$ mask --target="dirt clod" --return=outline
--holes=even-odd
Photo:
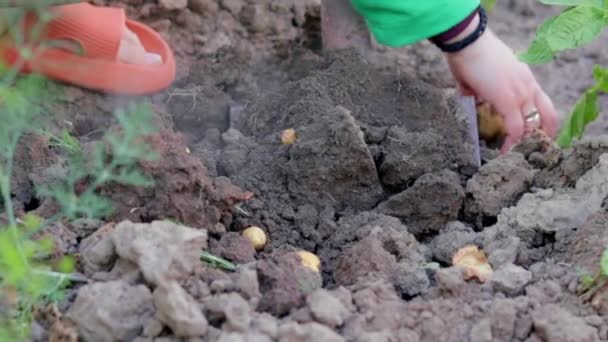
[[[213,296],[204,300],[204,307],[206,312],[206,316],[214,325],[214,322],[223,322],[221,325],[223,330],[228,331],[242,332],[243,333],[247,332],[250,326],[252,319],[252,314],[251,309],[246,300],[242,297],[235,293],[230,293]]]
[[[146,323],[153,318],[155,311],[152,295],[148,288],[143,285],[133,285],[120,281],[98,283],[84,286],[79,291],[75,301],[67,313],[67,317],[77,325],[79,335],[86,340],[95,341],[104,341],[131,340],[138,336]]]
[[[149,224],[139,224],[126,221],[116,225],[112,238],[117,253],[120,257],[137,264],[147,281],[156,285],[160,284],[168,280],[180,278],[189,274],[200,265],[199,257],[201,251],[207,247],[207,232],[203,230],[197,230],[165,221],[156,221]]]
[[[362,240],[352,247],[348,249],[338,258],[335,273],[335,279],[337,284],[346,286],[352,285],[365,278],[374,278],[389,279],[392,275],[396,267],[396,260],[394,256],[389,253],[383,248],[380,240],[371,236]]]
[[[257,269],[259,285],[262,297],[258,308],[262,311],[268,312],[278,316],[283,316],[303,305],[305,301],[305,295],[322,286],[321,275],[307,267],[303,266],[298,255],[293,252],[288,253],[282,253],[273,255],[267,259],[262,260],[257,262]]]
[[[503,266],[495,271],[492,275],[490,282],[495,291],[504,293],[509,296],[514,296],[520,294],[524,288],[532,279],[532,273],[522,267],[511,264]]]
[[[468,197],[465,207],[466,213],[471,216],[472,220],[482,227],[484,218],[498,216],[502,208],[515,204],[515,202],[532,184],[537,171],[530,166],[522,154],[516,153],[511,153],[493,160],[481,167],[478,173],[473,176],[467,183],[466,192]]]
[[[219,242],[212,241],[210,249],[213,254],[221,257],[238,264],[245,264],[254,261],[256,252],[250,240],[238,233],[230,232],[231,233],[223,234]]]
[[[307,298],[307,303],[312,315],[317,321],[330,327],[335,328],[342,325],[345,320],[347,319],[350,314],[349,310],[345,307],[339,299],[326,290],[320,289],[310,294]]]
[[[386,215],[396,216],[408,224],[408,230],[415,235],[426,234],[439,231],[445,224],[456,219],[464,201],[464,192],[457,174],[447,169],[436,173],[429,173],[422,176],[409,188],[402,192],[393,196],[379,205],[378,211]]]
[[[589,325],[582,319],[573,315],[564,309],[556,305],[550,304],[537,309],[532,315],[534,326],[534,332],[537,337],[544,341],[555,342],[574,342],[599,341],[597,330]]]
[[[280,326],[279,331],[279,341],[292,341],[296,342],[315,341],[341,342],[346,340],[329,328],[325,326],[315,322],[304,324],[299,324],[294,322],[290,322]]]
[[[158,318],[171,329],[176,336],[183,337],[200,337],[206,334],[208,325],[207,320],[196,302],[177,282],[171,281],[160,284],[153,293],[154,303],[158,311]]]

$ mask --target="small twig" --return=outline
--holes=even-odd
[[[193,101],[192,105],[191,110],[194,110],[197,104],[197,99],[200,92],[202,88],[201,86],[196,86],[189,89],[183,89],[177,88],[172,90],[168,95],[169,95],[166,101],[167,105],[173,97],[174,96],[192,96]]]
[[[248,217],[252,216],[252,214],[246,211],[239,206],[238,205],[234,205],[235,209],[240,212],[244,215]]]

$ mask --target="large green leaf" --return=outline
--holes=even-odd
[[[576,48],[594,40],[608,23],[605,11],[596,7],[584,6],[579,6],[566,11],[555,18],[544,34],[551,48],[554,52],[558,52]]]
[[[572,141],[581,137],[587,125],[592,122],[597,118],[599,111],[599,107],[597,99],[598,93],[597,87],[594,86],[586,91],[578,101],[564,125],[557,139],[559,146],[563,148],[569,147]]]
[[[603,9],[593,6],[578,6],[567,9],[557,16],[548,20],[538,29],[536,37],[527,50],[518,57],[523,61],[530,64],[536,64],[545,63],[551,60],[556,53],[576,48],[591,42],[600,34],[602,30],[608,23],[607,12]]]
[[[597,65],[594,68],[594,73],[593,71],[594,78],[596,82],[596,87],[597,87],[601,90],[606,93],[608,93],[608,68],[602,68],[601,66]]]

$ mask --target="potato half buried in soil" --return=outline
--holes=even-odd
[[[284,130],[281,135],[281,140],[282,144],[284,144],[288,145],[293,144],[296,140],[296,132],[293,128],[289,128]]]
[[[267,237],[264,231],[259,227],[255,226],[251,226],[243,231],[242,235],[248,239],[251,243],[255,250],[258,251],[262,250],[265,246],[267,242]]]
[[[296,253],[300,256],[302,265],[311,269],[316,272],[320,272],[320,260],[315,254],[305,251],[299,251]]]
[[[488,142],[493,142],[501,139],[505,137],[507,133],[503,117],[498,113],[494,109],[489,103],[482,103],[477,105],[477,111],[479,131],[479,136],[484,140]]]

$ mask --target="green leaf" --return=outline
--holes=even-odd
[[[608,68],[602,68],[601,66],[597,65],[596,65],[593,72],[594,78],[596,82],[596,86],[601,90],[608,93]]]
[[[485,10],[489,12],[490,11],[493,9],[495,5],[497,0],[481,0],[481,5]]]
[[[544,36],[537,36],[533,41],[529,47],[527,51],[519,54],[518,57],[522,62],[527,63],[531,65],[548,63],[554,58],[554,54],[550,47],[548,42]]]
[[[564,10],[561,14],[544,22],[537,31],[537,35],[530,45],[527,50],[519,55],[521,61],[531,64],[537,64],[546,63],[552,60],[555,55],[560,52],[576,48],[592,42],[600,34],[602,30],[608,23],[607,12],[600,8],[593,6],[578,6]]]
[[[577,102],[574,108],[570,114],[558,136],[557,141],[558,145],[563,148],[569,147],[574,139],[577,139],[581,137],[587,125],[595,120],[599,113],[599,105],[597,100],[598,92],[597,87],[590,87]]]
[[[60,272],[65,273],[69,273],[74,271],[76,262],[74,258],[69,256],[65,256],[60,259],[60,260],[57,265],[57,268]]]
[[[604,4],[604,0],[538,0],[543,4],[547,5],[564,6],[579,6],[583,5],[590,6],[594,6],[599,8],[603,8]]]
[[[607,276],[608,274],[608,249],[604,250],[604,251],[600,260],[600,271],[603,276]]]
[[[566,11],[556,17],[544,33],[548,43],[554,52],[558,52],[576,48],[592,41],[598,36],[603,28],[608,24],[605,11],[596,7],[584,6],[579,6]]]

